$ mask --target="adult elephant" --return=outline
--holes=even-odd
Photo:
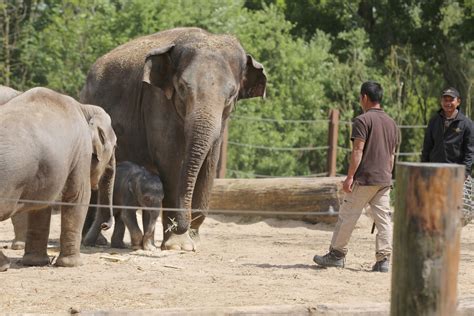
[[[195,251],[199,235],[199,228],[204,219],[220,152],[220,147],[226,122],[237,100],[265,95],[266,77],[263,66],[246,53],[236,38],[229,35],[215,35],[198,28],[177,28],[138,38],[120,46],[98,59],[89,72],[86,84],[81,93],[81,101],[101,106],[111,115],[114,129],[118,138],[117,160],[122,161],[127,160],[145,166],[150,170],[159,173],[165,191],[163,203],[163,208],[179,208],[187,211],[165,211],[162,218],[164,236],[161,249]],[[203,212],[191,212],[191,209],[198,209]]]
[[[60,253],[56,261],[57,266],[76,266],[81,263],[79,253],[81,238],[81,231],[90,197],[91,188],[99,188],[100,202],[111,206],[115,169],[115,155],[116,137],[112,128],[109,115],[99,107],[91,105],[81,104],[69,97],[45,88],[34,88],[12,99],[0,107],[0,195],[0,221],[22,212],[28,212],[28,227],[25,252],[22,262],[25,265],[45,265],[49,263],[47,252],[51,211],[47,203],[30,203],[23,200],[54,201],[60,196],[62,202],[70,203],[61,206],[61,222]],[[8,259],[0,251],[0,272],[9,268]]]

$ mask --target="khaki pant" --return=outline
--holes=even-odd
[[[390,186],[363,186],[355,183],[351,193],[346,193],[342,204],[339,211],[338,221],[332,238],[330,250],[335,250],[346,255],[348,251],[347,246],[356,223],[360,216],[364,207],[368,204],[371,209],[371,213],[377,229],[376,242],[376,260],[379,261],[385,258],[389,259],[392,251],[392,225],[389,192],[390,194]]]

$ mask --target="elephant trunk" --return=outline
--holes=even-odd
[[[101,178],[99,183],[99,187],[98,196],[99,204],[104,205],[108,205],[109,210],[108,219],[107,221],[101,224],[101,229],[106,230],[112,227],[114,223],[113,209],[112,205],[113,201],[113,194],[115,175],[116,170],[115,169],[115,154],[113,154],[108,164],[105,169],[104,173]]]
[[[221,117],[214,114],[201,113],[190,117],[189,122],[190,128],[186,130],[192,131],[190,135],[187,135],[186,150],[187,154],[185,158],[181,174],[180,183],[178,193],[179,208],[187,211],[178,212],[177,217],[177,221],[176,233],[180,234],[186,232],[190,226],[192,216],[191,214],[193,195],[197,179],[201,171],[202,166],[212,147],[219,137],[221,128]]]

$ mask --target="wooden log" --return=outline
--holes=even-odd
[[[398,163],[396,175],[396,200],[394,216],[394,235],[393,266],[391,292],[391,315],[455,315],[456,311],[457,297],[456,290],[459,259],[460,235],[460,223],[464,174],[464,167],[458,165],[442,164]]]
[[[342,177],[323,177],[321,178],[276,178],[254,179],[215,179],[210,202],[210,210],[218,210],[237,211],[231,214],[280,218],[285,219],[303,220],[312,223],[324,222],[333,223],[337,221],[337,215],[327,215],[328,211],[338,212],[342,196]],[[306,213],[322,212],[327,214],[322,215]],[[239,211],[247,211],[253,213],[237,212]],[[281,214],[271,214],[277,211]]]

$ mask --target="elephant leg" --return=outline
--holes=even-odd
[[[12,216],[11,218],[14,229],[15,238],[12,242],[11,249],[16,250],[21,250],[25,248],[26,237],[27,233],[28,213],[26,212],[19,212]]]
[[[142,246],[143,234],[139,227],[136,216],[136,211],[128,209],[122,211],[122,219],[126,226],[129,231],[131,240],[131,245],[134,250],[142,249]]]
[[[95,213],[95,218],[89,230],[83,239],[83,244],[86,246],[94,246],[98,244],[99,236],[102,236],[105,240],[105,245],[107,245],[107,241],[105,238],[101,233],[102,228],[101,227],[102,223],[107,222],[109,218],[110,214],[109,210],[108,210],[104,208],[98,208],[98,209]],[[101,241],[102,245],[104,244]]]
[[[115,224],[113,233],[111,239],[111,247],[116,248],[125,248],[125,245],[123,241],[124,237],[125,229],[125,225],[121,217],[122,210],[119,210],[115,209],[114,212]]]
[[[73,205],[63,205],[61,209],[61,222],[60,245],[60,253],[55,263],[56,266],[71,267],[82,265],[82,261],[80,257],[80,251],[82,231],[87,213],[89,207],[85,206],[90,200],[91,194],[90,181],[88,178],[84,181],[84,177],[89,174],[83,166],[79,165],[70,175],[63,190],[62,198],[63,202],[71,203]]]
[[[96,207],[89,207],[87,213],[85,221],[82,232],[82,236],[85,237],[91,227],[95,217],[96,211]],[[96,201],[94,201],[92,196],[91,199],[90,203],[92,204],[96,204]]]
[[[25,248],[25,252],[22,260],[22,264],[28,266],[41,266],[48,265],[50,262],[47,252],[47,246],[48,242],[51,218],[51,207],[42,210],[28,211],[28,227]]]
[[[177,225],[175,213],[177,212],[169,211],[163,211],[162,216],[163,236],[163,240],[161,246],[161,250],[174,250],[195,251],[196,247],[195,243],[191,237],[190,238],[189,230],[182,234],[178,234],[174,233],[174,230]],[[170,203],[163,200],[163,208],[175,208],[178,203]]]
[[[87,213],[84,225],[82,231],[83,244],[87,246],[93,246],[97,245],[106,246],[108,242],[104,235],[102,233],[100,229],[97,236],[92,244],[92,240],[85,241],[86,237],[88,233],[92,228],[95,222],[97,215],[97,207],[89,207]],[[91,191],[91,195],[90,204],[98,204],[98,195],[97,191]],[[98,227],[94,227],[94,235],[97,228]]]
[[[63,206],[61,213],[61,223],[60,246],[60,253],[55,264],[56,266],[71,267],[82,265],[82,262],[80,258],[80,250],[82,229],[87,212],[87,206]],[[75,202],[81,204],[85,204],[89,201],[89,197],[83,201]]]
[[[4,255],[2,251],[0,249],[0,272],[2,272],[6,271],[10,267],[10,263],[8,258]]]
[[[144,250],[155,250],[156,248],[155,243],[154,245],[155,229],[157,219],[159,216],[159,211],[153,211],[143,210],[142,213],[143,231],[144,231],[142,245]]]

